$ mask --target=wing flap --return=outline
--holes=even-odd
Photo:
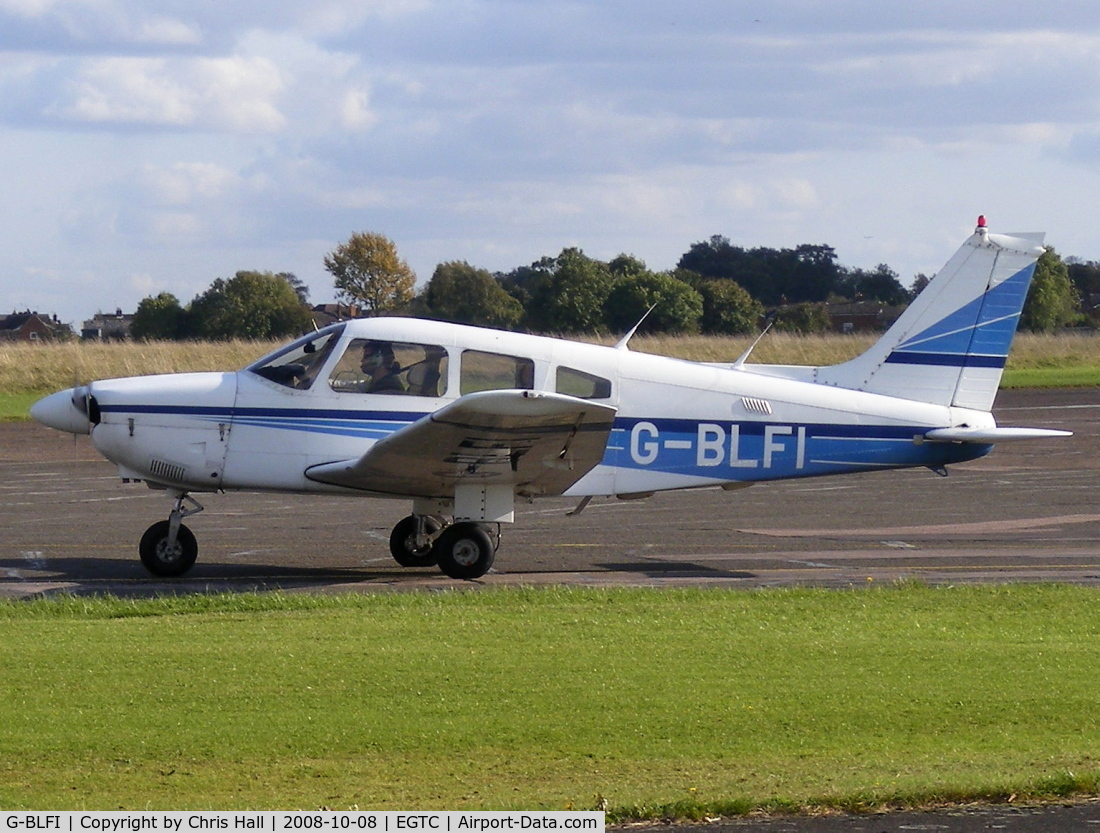
[[[376,442],[361,458],[313,466],[305,474],[314,481],[382,494],[440,498],[452,498],[457,484],[510,485],[523,495],[560,495],[602,460],[617,409],[565,395],[525,390],[483,391],[467,395]]]

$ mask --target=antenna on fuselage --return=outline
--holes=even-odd
[[[766,326],[751,344],[748,348],[731,366],[732,369],[739,369],[743,367],[752,352],[757,345],[769,331],[775,322],[775,318],[773,315],[768,321]]]
[[[629,350],[628,343],[631,338],[635,333],[644,321],[658,304],[654,304],[643,314],[639,320],[615,345],[615,349],[625,350]]]

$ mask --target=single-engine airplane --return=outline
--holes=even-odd
[[[237,372],[173,374],[97,381],[47,396],[32,407],[32,417],[53,429],[86,435],[124,478],[164,490],[175,500],[168,518],[150,526],[139,543],[140,560],[156,576],[180,576],[192,568],[198,554],[196,538],[181,521],[203,509],[191,493],[236,490],[339,493],[411,500],[413,510],[391,530],[390,551],[401,566],[437,566],[450,577],[469,580],[484,575],[494,562],[501,524],[514,521],[514,502],[545,496],[576,496],[580,512],[592,496],[645,497],[658,491],[705,487],[733,489],[761,481],[921,466],[946,475],[946,465],[980,458],[999,441],[1068,436],[1065,430],[999,427],[990,412],[1042,244],[1043,234],[990,234],[982,217],[976,230],[888,331],[863,355],[837,366],[807,367],[750,364],[747,354],[731,364],[700,363],[632,352],[626,336],[614,347],[431,321],[391,317],[351,320],[311,333]]]

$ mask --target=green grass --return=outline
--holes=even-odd
[[[0,809],[160,808],[587,809],[606,797],[613,819],[826,806],[854,809],[888,804],[1095,793],[1100,785],[1100,713],[1094,705],[1100,654],[1100,593],[1070,586],[902,587],[858,591],[790,590],[513,589],[463,593],[318,596],[203,596],[147,601],[68,599],[0,604]]]
[[[31,405],[43,394],[35,393],[0,393],[0,422],[19,421],[28,419]]]
[[[1042,367],[1007,369],[1002,377],[1001,388],[1046,388],[1069,387],[1091,387],[1100,386],[1100,366],[1084,365],[1085,366]]]

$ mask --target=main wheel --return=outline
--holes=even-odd
[[[162,577],[175,577],[183,575],[190,570],[196,561],[198,550],[196,538],[186,526],[180,524],[175,544],[169,547],[169,520],[162,520],[149,527],[141,538],[139,550],[141,560],[146,569],[154,575]]]
[[[440,569],[447,575],[456,579],[476,579],[487,573],[492,566],[495,556],[495,548],[490,537],[483,527],[473,523],[456,523],[442,532],[433,547]]]
[[[398,564],[405,567],[420,567],[433,566],[438,562],[432,542],[420,548],[416,546],[417,517],[410,515],[397,523],[393,529],[389,541],[391,554]],[[441,528],[441,524],[434,518],[427,515],[424,519],[426,533],[434,534]]]

